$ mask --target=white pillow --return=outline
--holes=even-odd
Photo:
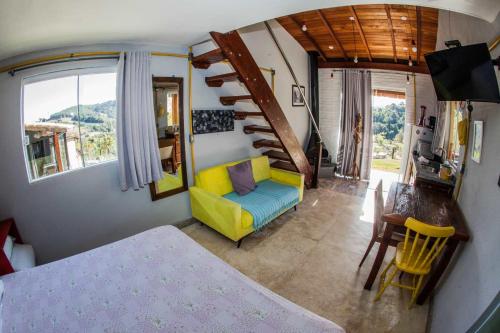
[[[14,238],[12,236],[8,235],[5,241],[3,248],[3,250],[7,258],[10,260],[10,259],[12,255],[13,246],[14,242]]]
[[[12,255],[10,261],[13,268],[15,272],[22,270],[34,267],[35,265],[35,256],[34,251],[32,246],[28,244],[21,244],[15,243],[12,251]]]

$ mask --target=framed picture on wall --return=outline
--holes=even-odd
[[[472,148],[471,159],[477,163],[480,163],[482,147],[483,129],[483,121],[474,121],[473,132],[473,137]]]
[[[299,86],[295,85],[292,85],[292,106],[296,107],[297,106],[304,106],[305,104],[305,102],[299,90]],[[305,96],[305,88],[304,86],[300,86],[300,90],[301,89],[304,96]]]

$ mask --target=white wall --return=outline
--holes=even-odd
[[[484,120],[483,148],[480,165],[474,162],[467,156],[467,167],[459,200],[460,205],[467,221],[471,236],[471,240],[463,246],[463,250],[455,258],[455,265],[448,270],[448,275],[435,295],[432,314],[431,332],[440,333],[465,332],[479,317],[492,301],[500,289],[500,239],[500,188],[497,184],[500,174],[500,104],[474,103],[472,120]],[[437,48],[443,49],[445,40],[459,39],[463,45],[490,41],[500,34],[500,20],[498,16],[494,24],[453,12],[449,21],[448,12],[440,11]],[[500,47],[492,52],[492,58],[500,56]],[[500,79],[497,68],[497,80]]]
[[[0,172],[3,182],[0,192],[0,218],[14,217],[25,241],[34,245],[38,261],[42,263],[61,258],[111,242],[159,225],[176,223],[190,218],[191,214],[187,192],[154,202],[150,198],[149,188],[138,191],[120,192],[118,182],[117,163],[113,162],[67,173],[29,184],[23,153],[21,126],[21,89],[23,77],[45,72],[75,67],[75,62],[22,71],[12,77],[6,73],[0,74]],[[291,108],[291,79],[262,25],[241,29],[242,37],[260,66],[276,68],[276,91],[277,97],[299,138],[302,143],[307,136],[308,124],[303,108]],[[219,163],[242,158],[260,153],[251,146],[253,136],[242,134],[242,122],[237,121],[235,131],[231,133],[208,134],[195,137],[195,157],[197,169]],[[221,108],[218,97],[235,91],[244,92],[242,88],[233,83],[217,89],[206,87],[204,76],[229,72],[228,66],[219,64],[206,71],[193,69],[193,108]],[[152,70],[154,76],[173,76],[184,77],[184,101],[186,136],[188,132],[188,86],[187,77],[188,69],[186,59],[161,57],[153,57]],[[273,28],[297,70],[299,77],[307,87],[307,54],[278,24],[273,23]],[[82,47],[38,53],[16,58],[14,62],[37,56],[67,52],[132,49],[138,49],[182,53],[187,54],[187,48],[165,48],[158,45],[108,45]],[[78,66],[105,64],[114,64],[113,60],[78,62]],[[189,143],[186,147],[189,180],[192,185],[190,164]],[[238,105],[238,109],[248,109]]]
[[[337,70],[333,71],[333,77],[331,77],[332,69],[319,69],[319,97],[320,119],[320,131],[327,148],[333,155],[335,160],[338,149],[338,144],[340,128],[342,77],[341,73]],[[406,73],[391,71],[372,70],[372,89],[384,89],[400,91],[404,91],[406,96],[406,102],[407,116],[412,120],[414,116],[415,97],[413,76],[410,76],[410,85],[406,83]],[[416,74],[416,94],[417,118],[420,114],[420,105],[428,106],[426,116],[436,115],[437,100],[430,76],[422,74]]]
[[[324,142],[325,147],[332,157],[332,161],[335,162],[337,156],[341,122],[341,102],[342,80],[342,73],[339,71],[334,71],[331,77],[332,71],[328,69],[318,69],[319,93],[319,123],[320,133]]]

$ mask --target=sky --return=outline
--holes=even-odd
[[[36,82],[24,85],[24,123],[32,123],[37,121],[41,118],[47,118],[52,114],[72,106],[77,105],[77,98],[78,76],[71,76]],[[103,73],[101,74],[94,74],[80,75],[80,104],[94,104],[116,99],[116,73]]]
[[[401,99],[397,99],[388,97],[378,96],[373,96],[372,103],[372,107],[383,107],[387,105],[389,105],[393,103],[398,104],[401,102],[405,102],[405,100]]]

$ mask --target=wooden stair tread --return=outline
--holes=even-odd
[[[269,158],[286,161],[291,161],[291,160],[290,156],[286,153],[281,151],[273,150],[269,150],[262,153],[262,154],[269,157]]]
[[[260,117],[264,116],[262,112],[251,112],[239,111],[235,111],[235,120],[243,120],[247,118],[248,117]]]
[[[274,133],[274,131],[271,127],[267,126],[255,125],[247,125],[245,126],[244,126],[243,130],[246,134],[250,134],[255,132]]]
[[[231,82],[235,81],[240,80],[240,79],[239,75],[235,72],[231,72],[233,73],[228,73],[214,76],[206,77],[205,76],[205,80],[206,84],[210,87],[218,87],[222,86],[225,82]]]
[[[227,106],[230,105],[234,105],[237,101],[246,100],[253,100],[252,96],[250,95],[239,95],[237,96],[222,96],[220,97],[220,101],[223,105]]]
[[[253,143],[254,148],[259,148],[266,147],[273,148],[282,149],[283,147],[280,141],[276,140],[262,139],[255,141]]]
[[[297,168],[292,164],[284,161],[276,161],[272,163],[271,162],[271,167],[284,170],[290,171],[297,172]]]
[[[192,63],[193,67],[201,69],[205,69],[209,68],[210,65],[225,60],[225,56],[220,48],[213,50],[194,57],[193,56]]]
[[[268,147],[281,149],[287,152],[289,155],[294,167],[305,176],[305,186],[310,187],[313,174],[313,171],[300,143],[297,138],[272,90],[247,47],[236,30],[225,33],[210,32],[212,38],[222,51],[235,72],[242,78],[242,82],[250,95],[253,96],[253,101],[259,108],[262,112],[278,141],[267,140],[257,141],[252,145],[257,148]]]

